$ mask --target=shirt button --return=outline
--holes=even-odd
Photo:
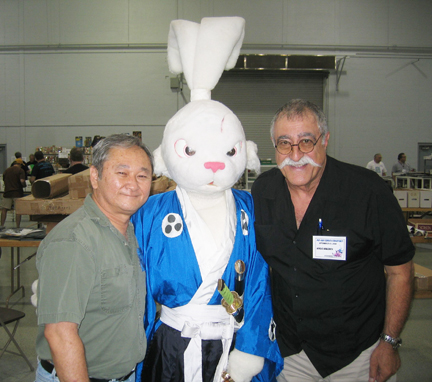
[[[297,294],[294,296],[297,298],[300,296]]]
[[[296,244],[296,242],[297,241],[293,240],[293,244]]]
[[[297,270],[297,268],[295,267],[293,269],[295,273]]]

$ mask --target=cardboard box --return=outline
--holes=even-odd
[[[422,190],[420,192],[420,208],[432,208],[432,191],[428,191]]]
[[[90,180],[90,169],[88,169],[71,176],[68,178],[69,188],[69,194],[71,199],[85,198],[87,194],[92,193],[92,188]]]
[[[394,194],[401,208],[406,208],[408,204],[407,203],[407,191],[405,190],[394,190]]]
[[[414,245],[419,244],[432,244],[432,232],[426,232],[426,236],[421,235],[419,236],[411,236],[411,240]],[[419,232],[418,230],[417,232]]]
[[[432,297],[432,291],[425,291],[421,290],[423,291],[415,291],[414,294],[414,298],[417,299],[431,299]]]
[[[432,235],[432,219],[410,219],[409,218],[408,223],[416,228],[416,229],[425,231],[430,232],[431,232]]]
[[[419,208],[420,206],[420,192],[418,191],[407,191],[408,197],[407,199],[408,201],[408,208]]]
[[[52,199],[37,199],[32,195],[27,196],[16,200],[15,209],[17,214],[26,215],[68,215],[72,213],[82,206],[84,202],[84,198],[74,200],[70,198],[69,194],[64,196]]]
[[[415,276],[415,291],[432,291],[432,270],[428,268],[421,266],[417,264],[414,264]]]

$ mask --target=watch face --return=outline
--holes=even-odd
[[[387,342],[392,345],[393,348],[396,349],[401,346],[402,342],[403,341],[399,338],[394,338],[390,336],[383,333],[380,336],[380,337],[383,341]]]

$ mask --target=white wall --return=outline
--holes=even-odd
[[[346,60],[345,67],[346,74],[342,75],[339,85],[339,92],[331,91],[333,119],[330,124],[332,132],[337,138],[334,147],[334,154],[338,157],[350,162],[362,165],[373,159],[374,153],[381,152],[388,171],[397,159],[397,153],[406,152],[408,157],[407,161],[417,168],[417,142],[432,142],[432,60],[428,60],[373,58],[351,58]],[[335,81],[334,77],[330,80]]]
[[[406,152],[410,163],[416,166],[417,142],[432,142],[432,83],[432,2],[428,0],[210,0],[0,0],[0,143],[7,143],[8,157],[18,150],[27,155],[39,146],[73,146],[75,136],[106,135],[116,132],[143,131],[143,139],[153,150],[160,143],[165,123],[184,103],[179,94],[171,92],[165,52],[169,22],[177,17],[197,21],[206,16],[240,15],[246,19],[246,34],[242,53],[316,54],[332,54],[340,58],[347,56],[337,92],[335,72],[330,75],[327,88],[327,110],[331,135],[329,153],[344,161],[364,165],[378,152],[382,153],[388,169],[401,151]]]

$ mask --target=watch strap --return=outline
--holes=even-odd
[[[402,344],[402,339],[400,338],[394,338],[384,333],[381,333],[380,338],[382,340],[392,345],[393,349],[398,349]]]

